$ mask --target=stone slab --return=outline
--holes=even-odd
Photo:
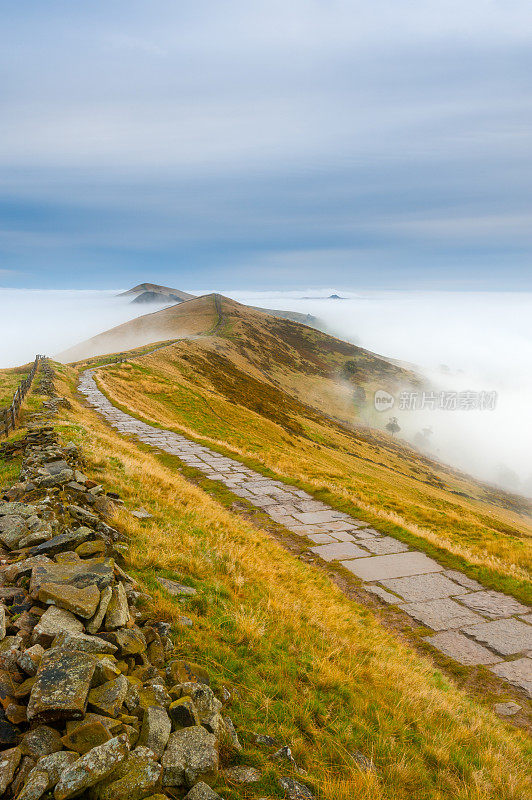
[[[307,534],[308,538],[317,544],[323,545],[333,543],[338,543],[338,539],[324,533],[320,533],[318,534]]]
[[[463,632],[481,643],[486,645],[502,655],[512,655],[527,651],[532,648],[532,627],[521,621],[512,618],[491,621],[468,627],[463,628]]]
[[[461,664],[466,666],[481,665],[491,665],[500,661],[500,658],[481,645],[472,641],[458,631],[444,631],[423,639],[434,647]]]
[[[442,574],[467,589],[473,591],[482,590],[484,589],[483,585],[472,579],[460,572],[455,570],[445,570]]]
[[[482,614],[493,618],[508,617],[518,614],[525,614],[529,609],[517,601],[513,598],[495,591],[479,591],[456,597],[458,600],[472,609]]]
[[[423,553],[415,552],[407,552],[390,555],[374,556],[358,561],[343,561],[342,565],[361,579],[365,581],[380,581],[385,579],[438,572],[444,568]]]
[[[311,551],[323,559],[327,561],[339,560],[345,558],[355,558],[368,557],[367,553],[352,543],[348,542],[340,542],[338,543],[333,543],[311,548]]]
[[[526,657],[512,661],[503,662],[494,666],[490,667],[491,671],[518,688],[523,689],[528,696],[532,698],[532,658]]]
[[[386,536],[376,538],[368,539],[366,546],[370,551],[378,555],[382,555],[405,552],[409,549],[407,545],[392,537]]]
[[[396,605],[400,603],[400,598],[392,594],[381,587],[374,585],[366,585],[364,588],[368,591],[374,594],[386,603]]]
[[[299,512],[295,514],[296,518],[301,522],[310,524],[317,523],[333,522],[339,518],[341,512],[334,511],[332,510],[308,512]]]
[[[481,617],[469,609],[465,608],[450,598],[443,598],[421,602],[401,604],[399,607],[412,617],[426,626],[438,631],[460,628],[466,625],[472,625],[482,620]]]
[[[408,577],[382,581],[383,586],[398,594],[408,602],[414,602],[449,597],[463,593],[463,587],[455,583],[441,573],[435,573],[433,574],[419,575]]]

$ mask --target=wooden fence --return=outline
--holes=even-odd
[[[10,431],[15,429],[23,399],[29,390],[40,361],[43,356],[37,355],[29,373],[21,382],[15,391],[11,405],[5,408],[0,408],[0,437],[4,436],[8,436]]]

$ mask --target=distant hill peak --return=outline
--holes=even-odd
[[[134,296],[132,302],[146,303],[155,302],[168,302],[173,303],[182,302],[186,300],[195,299],[195,295],[173,288],[145,282],[138,285],[126,291],[119,294],[119,296]]]

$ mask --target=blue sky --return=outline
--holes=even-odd
[[[0,54],[0,286],[46,288],[111,288],[149,280],[189,288],[287,288],[332,285],[356,290],[372,288],[532,289],[532,211],[532,47],[529,3],[519,0],[269,0],[226,1],[94,0],[90,3],[1,1],[3,44]]]

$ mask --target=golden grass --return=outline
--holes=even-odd
[[[240,693],[230,712],[245,744],[240,761],[258,766],[265,776],[258,788],[223,789],[226,800],[257,796],[280,797],[276,778],[289,773],[253,744],[252,732],[266,733],[291,746],[297,762],[309,772],[307,778],[321,800],[345,800],[357,797],[381,800],[525,800],[530,790],[527,740],[457,688],[428,662],[384,630],[370,612],[350,601],[318,570],[296,560],[263,532],[235,516],[156,458],[111,430],[92,412],[82,407],[72,393],[73,409],[64,413],[64,435],[82,443],[89,475],[120,492],[128,508],[142,504],[154,517],[141,523],[122,508],[115,521],[127,534],[131,544],[128,568],[149,588],[158,611],[174,623],[185,612],[194,622],[192,629],[175,628],[176,652],[207,664],[215,686],[228,685]],[[182,606],[154,581],[157,574],[181,578],[198,588],[198,596]],[[377,774],[361,773],[348,754],[356,749],[375,761]]]
[[[271,409],[254,408],[249,392],[259,392],[239,368],[227,375],[228,387],[210,381],[208,357],[217,339],[178,343],[163,351],[146,356],[138,362],[102,370],[97,375],[100,386],[117,403],[134,415],[197,438],[272,471],[281,478],[299,482],[314,493],[329,492],[331,502],[345,502],[374,523],[392,524],[413,537],[480,568],[486,568],[512,581],[528,582],[532,565],[532,521],[530,516],[512,509],[513,499],[426,459],[412,450],[375,433],[351,433],[299,405],[289,408],[282,394],[276,407],[284,413],[279,425]]]
[[[18,386],[27,375],[31,368],[32,364],[27,364],[20,367],[0,370],[0,408],[10,406],[13,398],[13,395]]]

